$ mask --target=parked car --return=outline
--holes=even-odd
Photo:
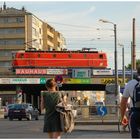
[[[37,120],[39,119],[39,113],[38,109],[33,107],[32,104],[28,103],[23,103],[21,104],[14,104],[9,110],[9,115],[8,113],[9,119],[9,120],[18,119],[18,120],[22,120],[24,118],[28,120],[32,120],[33,117],[36,121]]]
[[[9,110],[12,106],[14,104],[9,104],[6,106],[4,106],[4,117],[5,119],[8,118],[8,114]]]

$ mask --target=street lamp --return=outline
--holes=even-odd
[[[125,85],[125,71],[124,58],[124,45],[119,43],[118,45],[122,47],[122,65],[123,77],[123,85]]]
[[[114,54],[115,60],[114,58],[115,62],[114,60],[115,66],[115,95],[117,96],[119,92],[118,89],[118,72],[117,59],[117,34],[116,30],[117,32],[116,26],[117,25],[112,22],[105,20],[101,19],[98,21],[105,23],[109,23],[113,25],[114,27],[114,45],[115,49],[114,47],[115,51],[114,49]]]

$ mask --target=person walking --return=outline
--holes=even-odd
[[[43,132],[47,132],[49,137],[49,138],[60,139],[61,137],[61,133],[62,131],[60,121],[60,114],[56,111],[55,107],[61,100],[61,98],[62,92],[61,95],[59,91],[57,91],[57,86],[56,82],[52,79],[50,79],[46,81],[46,85],[47,91],[43,91],[42,94],[41,105],[42,109],[45,109],[44,124]]]
[[[122,97],[120,105],[121,109],[121,118],[122,122],[124,117],[125,117],[125,114],[127,106],[128,99],[130,96],[130,113],[129,120],[131,135],[132,138],[140,138],[140,94],[139,96],[140,91],[140,87],[138,87],[140,84],[140,65],[138,65],[137,70],[137,75],[134,79],[129,81],[125,87]]]

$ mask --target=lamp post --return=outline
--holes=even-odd
[[[115,72],[115,95],[117,96],[119,94],[118,87],[118,70],[117,57],[117,26],[116,28],[117,25],[112,22],[105,20],[102,19],[98,20],[104,23],[109,23],[113,25],[114,27],[114,50],[115,48],[114,53],[114,57],[116,58],[114,58]]]
[[[125,71],[124,58],[124,45],[122,44],[117,44],[122,47],[122,65],[123,77],[123,85],[125,85]]]

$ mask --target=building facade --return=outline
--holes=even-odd
[[[40,50],[63,50],[63,48],[66,48],[64,38],[62,34],[57,31],[51,26],[47,23],[44,22],[40,19],[31,13],[26,11],[24,7],[23,6],[20,10],[13,8],[7,8],[5,3],[4,2],[3,8],[0,9],[0,72],[1,74],[6,73],[11,73],[12,60],[12,56],[14,53],[14,51],[25,50],[33,49]]]
[[[7,7],[5,3],[4,4],[0,9],[0,82],[4,77],[6,81],[5,82],[3,80],[0,85],[0,98],[4,104],[7,102],[11,103],[11,102],[15,101],[16,95],[17,95],[19,91],[21,91],[20,85],[16,84],[12,84],[12,85],[8,84],[10,82],[7,82],[7,80],[9,81],[12,76],[13,80],[15,78],[20,77],[18,76],[12,72],[12,61],[14,57],[15,52],[17,51],[34,50],[44,50],[46,51],[55,49],[56,50],[62,50],[60,46],[66,47],[65,44],[63,35],[54,29],[52,26],[47,23],[46,23],[33,14],[25,10],[24,6],[20,9],[16,9],[12,7],[11,8]],[[64,44],[63,44],[59,42],[64,42]],[[26,78],[26,75],[22,77]],[[6,82],[7,84],[2,85]],[[56,32],[58,33],[60,34],[56,34]]]

